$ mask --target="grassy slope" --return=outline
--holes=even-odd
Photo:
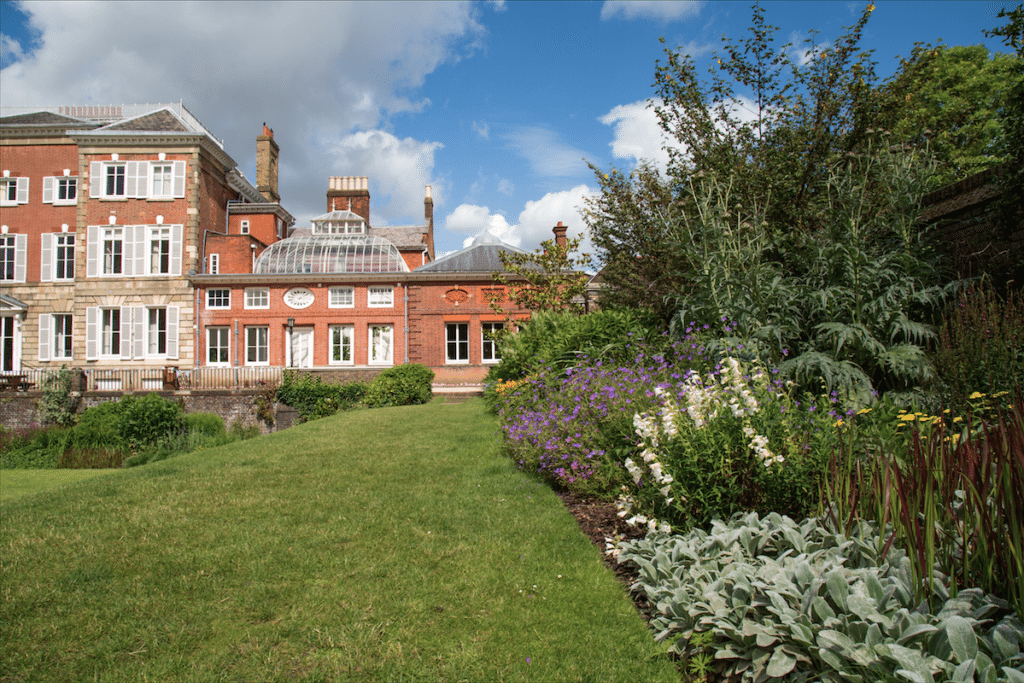
[[[258,439],[114,474],[4,504],[0,546],[0,680],[209,681],[331,680],[408,681],[680,680],[619,585],[553,493],[521,473],[496,453],[495,423],[476,402],[354,412],[322,420]]]
[[[0,504],[6,503],[33,494],[49,490],[62,485],[74,483],[100,475],[110,474],[117,470],[99,469],[62,469],[36,470],[2,469],[0,473]]]

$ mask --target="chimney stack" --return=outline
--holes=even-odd
[[[327,212],[338,210],[342,211],[349,210],[363,218],[369,229],[370,223],[370,194],[368,190],[368,177],[344,176],[334,176],[329,178],[329,188],[327,194]]]
[[[428,257],[431,261],[434,256],[433,208],[432,190],[430,185],[425,185],[425,198],[424,200],[426,233],[423,237],[428,249]]]
[[[557,225],[552,229],[555,236],[555,244],[558,246],[563,248],[567,246],[567,241],[566,234],[568,227],[563,225],[563,224],[560,220]]]
[[[273,130],[264,123],[262,134],[257,137],[257,190],[271,202],[280,202],[278,191],[278,162],[279,148],[274,139]]]

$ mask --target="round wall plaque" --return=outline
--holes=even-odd
[[[283,296],[284,303],[289,307],[295,309],[303,309],[309,307],[314,301],[314,294],[311,290],[304,288],[294,288],[287,291]]]

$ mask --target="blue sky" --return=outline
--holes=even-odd
[[[628,171],[640,158],[663,159],[660,135],[646,103],[651,96],[655,61],[662,56],[661,36],[673,47],[684,47],[702,64],[709,63],[724,34],[740,39],[750,23],[750,5],[745,2],[465,2],[447,3],[29,2],[0,1],[0,103],[4,106],[181,102],[220,138],[247,177],[255,179],[255,138],[266,121],[281,148],[280,192],[284,206],[304,225],[325,210],[328,176],[365,174],[370,180],[373,225],[421,224],[425,184],[432,186],[435,205],[435,238],[439,253],[455,250],[486,228],[517,247],[533,250],[559,220],[570,226],[570,234],[586,233],[578,207],[598,189],[587,164]],[[861,45],[874,51],[880,75],[890,75],[916,42],[987,45],[993,51],[1006,48],[982,32],[1001,24],[995,14],[1012,2],[902,2],[878,0]],[[802,41],[815,29],[817,44],[830,42],[859,17],[867,2],[770,2],[764,3],[779,44]]]

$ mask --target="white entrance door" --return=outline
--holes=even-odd
[[[313,328],[294,328],[289,336],[288,361],[288,367],[309,368],[313,367]]]

